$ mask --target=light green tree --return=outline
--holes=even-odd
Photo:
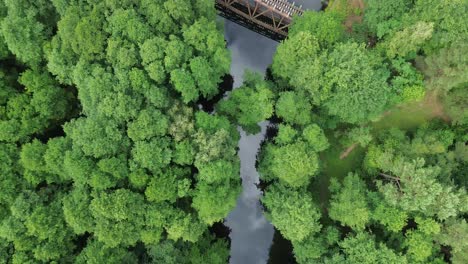
[[[229,98],[220,102],[219,103],[216,108],[220,113],[227,115],[249,133],[255,134],[260,132],[260,127],[256,124],[267,119],[273,115],[273,94],[269,87],[269,84],[265,81],[261,80],[260,77],[252,73],[246,72],[245,75],[244,85],[236,89],[229,94]]]
[[[433,23],[419,22],[417,24],[413,25],[395,33],[388,41],[383,44],[385,48],[387,56],[390,58],[397,56],[405,57],[411,53],[416,53],[425,42],[432,37],[434,25]]]
[[[268,145],[263,151],[265,152],[260,164],[260,173],[266,177],[273,179],[278,179],[284,184],[293,188],[298,188],[303,186],[307,186],[311,179],[317,172],[319,167],[317,154],[303,141],[296,141],[296,142],[282,146]]]
[[[288,123],[292,124],[305,125],[311,122],[311,113],[312,107],[307,98],[307,97],[302,94],[296,93],[292,91],[287,91],[289,92],[284,92],[279,95],[279,98],[275,106],[275,110],[277,115],[282,118]]]
[[[282,234],[286,238],[293,241],[301,241],[310,235],[319,232],[321,228],[321,225],[318,221],[320,217],[320,213],[310,196],[306,193],[304,193],[299,190],[292,190],[280,184],[275,184],[268,189],[262,200],[268,210],[268,217],[272,223]]]
[[[370,220],[371,213],[366,195],[366,186],[364,181],[357,174],[349,173],[344,179],[342,184],[333,179],[330,188],[333,194],[330,203],[329,215],[333,220],[341,222],[341,224],[348,226],[356,230],[363,230]]]

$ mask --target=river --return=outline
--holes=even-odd
[[[261,122],[261,133],[253,135],[248,135],[239,127],[240,137],[238,154],[241,162],[241,175],[243,191],[237,201],[236,208],[225,218],[225,225],[231,229],[230,237],[231,241],[230,264],[263,264],[267,263],[275,229],[266,219],[263,214],[263,210],[259,201],[262,194],[255,184],[259,183],[259,175],[255,168],[256,156],[261,142],[265,136],[267,122]],[[267,68],[271,63],[278,43],[229,21],[225,19],[225,35],[232,58],[231,68],[230,72],[234,79],[234,89],[242,85],[243,72],[247,69],[264,74]],[[321,6],[320,0],[302,0],[295,1],[298,6],[303,5],[304,9],[320,10]]]

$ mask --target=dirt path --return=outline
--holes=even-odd
[[[357,147],[358,143],[353,143],[353,144],[340,154],[340,158],[341,160],[345,158]]]

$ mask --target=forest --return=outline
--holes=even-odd
[[[0,0],[0,263],[169,263],[229,263],[230,238],[219,231],[241,192],[240,161],[238,156],[239,126],[251,135],[260,132],[259,121],[271,121],[257,158],[263,196],[261,200],[267,218],[291,248],[289,263],[399,264],[404,263],[468,263],[468,16],[468,0],[333,0],[324,11],[308,11],[294,19],[286,40],[280,43],[265,76],[247,71],[242,86],[229,92],[231,55],[226,45],[223,23],[218,19],[213,0]]]

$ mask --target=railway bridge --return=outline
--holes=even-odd
[[[293,16],[298,15],[298,16],[302,15],[304,11],[301,6],[297,6],[287,0],[216,0],[215,5],[219,15],[225,18],[252,30],[258,33],[276,41],[280,41],[286,38],[288,33],[288,28],[292,22]]]

